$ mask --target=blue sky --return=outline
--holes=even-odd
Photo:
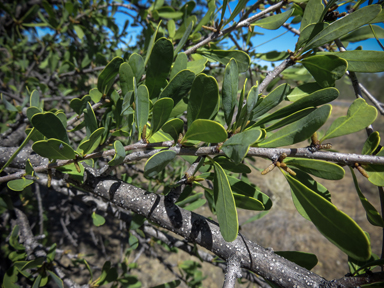
[[[261,53],[267,52],[272,50],[283,51],[289,49],[293,51],[295,48],[295,44],[299,36],[294,36],[294,34],[290,32],[286,33],[280,37],[269,42],[267,41],[287,31],[283,26],[276,30],[269,30],[254,26],[254,31],[265,34],[263,35],[256,35],[251,40],[254,46],[261,45],[256,48],[256,52]],[[352,50],[361,45],[362,45],[364,50],[374,50],[381,51],[381,48],[375,39],[369,39],[364,41],[355,43],[350,43],[346,50]],[[118,25],[121,29],[128,16],[122,13],[116,13],[115,17]],[[131,28],[130,34],[133,36],[133,42],[135,37],[140,30]],[[230,2],[231,11],[233,11],[238,1]],[[261,61],[257,64],[264,65],[271,67],[269,62]],[[298,30],[301,23],[290,25]],[[344,12],[346,5],[339,7],[339,12]],[[247,6],[254,4],[257,0],[252,0],[247,3]],[[228,8],[224,18],[229,18],[230,14]],[[226,40],[229,46],[233,45],[232,41]],[[378,25],[384,28],[384,23],[378,23]],[[286,22],[289,23],[294,18],[292,17]],[[216,6],[216,10],[220,5],[217,1]],[[128,18],[131,24],[132,22],[132,18]],[[239,17],[235,18],[237,21]],[[267,43],[260,45],[265,42]],[[279,62],[274,63],[278,64]]]

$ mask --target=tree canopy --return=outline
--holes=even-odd
[[[352,216],[339,209],[332,201],[332,192],[321,184],[322,179],[337,181],[349,173],[357,194],[359,210],[365,211],[366,221],[384,231],[384,153],[379,132],[372,125],[379,114],[384,115],[384,105],[358,79],[357,73],[384,73],[384,51],[348,50],[348,44],[373,38],[382,47],[384,13],[382,1],[324,1],[319,0],[267,1],[193,1],[104,1],[9,0],[0,2],[0,65],[1,120],[0,151],[1,275],[3,287],[81,286],[141,287],[136,261],[144,252],[160,261],[175,277],[157,287],[202,287],[203,275],[200,262],[209,262],[225,271],[224,287],[235,287],[236,283],[254,283],[262,287],[378,287],[384,283],[384,254],[376,255],[370,236]],[[336,280],[311,272],[318,262],[316,255],[300,251],[273,251],[242,235],[239,212],[249,210],[247,223],[255,223],[275,208],[273,194],[262,190],[251,178],[252,169],[262,174],[281,173],[297,212],[308,221],[332,244],[348,257],[346,276]],[[105,252],[109,240],[97,239],[93,230],[94,226],[111,236],[99,236],[110,240],[116,232],[121,249],[113,259],[90,264],[85,255],[68,252],[66,244],[76,249],[81,243],[93,242],[88,251],[101,249]],[[261,27],[267,33],[282,27],[297,40],[294,51],[287,50],[282,42],[279,50],[259,53],[254,45]],[[348,78],[355,94],[345,115],[331,116],[334,102],[341,98],[335,84]],[[363,130],[367,131],[362,150],[353,154],[331,145],[335,140]],[[156,251],[155,244],[171,253],[181,250],[199,259],[176,264],[165,261]],[[370,203],[365,194],[367,185],[376,187],[381,203]],[[261,158],[270,160],[269,167],[260,167],[255,160]],[[276,66],[261,66],[259,60],[281,63]]]

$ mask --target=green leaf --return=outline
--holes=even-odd
[[[30,122],[32,118],[35,114],[39,113],[42,113],[42,110],[36,107],[28,107],[27,110],[26,115],[27,113],[27,118],[28,118]]]
[[[148,65],[147,64],[150,58],[154,45],[157,35],[157,33],[161,24],[161,20],[152,36],[147,49],[146,56],[144,63],[144,67]]]
[[[22,191],[28,186],[34,183],[34,181],[29,179],[21,178],[23,179],[18,179],[12,180],[8,182],[7,183],[7,187],[12,190],[15,191]]]
[[[0,93],[0,95],[2,99],[2,101],[5,107],[5,109],[11,112],[17,112],[19,111],[16,107],[6,100],[2,93]]]
[[[273,62],[278,61],[285,59],[291,55],[289,53],[285,51],[279,52],[275,50],[264,53],[257,53],[256,52],[255,57],[262,60]]]
[[[175,19],[179,18],[183,16],[183,13],[179,11],[174,11],[176,12],[158,12],[159,17],[169,19]]]
[[[325,22],[319,22],[321,23],[317,23],[311,24],[305,27],[300,34],[300,35],[296,44],[295,49],[296,52],[305,45],[317,35],[327,27],[329,26],[329,24]]]
[[[343,59],[333,55],[316,55],[314,56],[308,57],[302,60],[301,62],[304,66],[311,74],[319,85],[323,87],[330,87],[334,86],[336,80],[340,79],[345,73],[347,71],[348,63]]]
[[[134,83],[133,83],[135,75],[131,67],[128,63],[125,62],[121,64],[119,68],[119,76],[122,93],[122,95],[126,95],[127,92],[130,91],[134,90]]]
[[[40,94],[37,90],[33,90],[30,96],[30,107],[35,107],[39,108],[40,106]]]
[[[235,173],[247,173],[245,174],[251,173],[251,169],[246,165],[241,163],[237,164],[236,164],[227,157],[225,156],[218,156],[214,158],[214,161],[218,163],[222,168],[228,171]]]
[[[225,23],[225,25],[229,23],[244,9],[246,4],[247,4],[248,0],[239,0],[237,4],[230,17]]]
[[[51,112],[48,112],[44,113],[38,113],[33,116],[31,120],[33,126],[41,133],[46,137],[49,138],[55,138],[69,144],[69,139],[65,128],[58,116]]]
[[[275,251],[275,253],[287,259],[292,262],[296,263],[296,264],[309,270],[310,270],[316,266],[318,262],[316,255],[309,253],[297,251]]]
[[[352,42],[352,43],[361,41],[366,40],[371,38],[375,38],[369,25],[368,26],[364,26],[359,28],[352,32],[340,38],[341,41],[346,42]],[[384,29],[381,27],[377,25],[371,25],[374,30],[378,38],[384,38]]]
[[[50,159],[66,160],[73,159],[75,158],[76,154],[72,147],[66,143],[60,140],[56,139],[50,139],[46,140],[43,140],[35,142],[32,146],[32,149],[38,154],[43,157]]]
[[[363,165],[363,167],[366,171],[369,177],[368,180],[373,184],[377,186],[384,186],[384,166],[382,165],[374,165],[368,164],[370,165]],[[377,156],[384,157],[384,148],[383,148],[375,155]]]
[[[84,117],[86,129],[86,136],[89,137],[90,137],[91,134],[98,129],[98,125],[96,117],[90,102],[88,102],[86,106],[86,109],[84,109]]]
[[[183,36],[180,40],[177,47],[175,48],[174,53],[174,58],[179,53],[184,46],[188,38],[191,33],[192,29],[194,25],[194,23],[195,22],[191,21],[188,26]]]
[[[349,256],[359,260],[367,260],[371,255],[371,249],[369,241],[362,229],[346,214],[340,210],[335,206],[288,174],[284,173],[293,193],[294,194],[312,222],[316,227],[326,238]]]
[[[105,129],[104,127],[100,127],[91,134],[88,140],[86,140],[80,144],[77,150],[81,155],[89,154],[93,152],[99,145],[102,139],[103,134]]]
[[[42,276],[39,274],[38,274],[33,283],[32,288],[38,288],[40,287],[40,283],[42,282]],[[45,286],[45,284],[41,285],[41,286]]]
[[[250,146],[258,140],[262,134],[260,129],[250,129],[243,132],[234,135],[230,138],[223,144],[221,148],[228,157],[233,160],[235,164],[240,164],[248,152]]]
[[[175,106],[183,97],[187,95],[187,94],[191,88],[195,78],[195,74],[192,71],[188,70],[182,70],[176,74],[168,84],[163,90],[160,95],[159,98],[163,98],[165,97],[173,99],[173,100]]]
[[[49,270],[47,272],[51,277],[56,284],[59,288],[64,288],[63,282],[61,278],[53,272]]]
[[[169,79],[171,80],[181,71],[186,69],[187,67],[188,59],[187,55],[183,52],[182,52],[178,54],[172,68]]]
[[[218,220],[220,227],[220,231],[225,241],[230,242],[234,241],[237,238],[239,226],[238,221],[237,211],[234,198],[231,187],[227,178],[227,176],[221,166],[215,162],[213,163],[215,172],[214,185],[214,194],[215,204],[217,215]]]
[[[243,209],[257,211],[265,210],[265,208],[262,202],[256,199],[255,198],[240,194],[234,193],[233,194],[234,198],[236,207]]]
[[[256,121],[257,118],[263,115],[270,110],[279,104],[286,96],[289,92],[290,88],[289,84],[282,84],[276,88],[265,97],[261,102],[262,103],[258,103],[252,112],[252,121]]]
[[[367,104],[364,99],[358,98],[352,103],[348,110],[347,115],[337,118],[331,125],[321,140],[322,143],[325,140],[353,133],[361,130],[373,123],[377,116],[377,111],[374,107]]]
[[[155,103],[153,107],[153,114],[151,124],[152,131],[151,129],[151,134],[153,134],[158,131],[169,118],[169,117],[174,105],[174,101],[170,98],[162,98],[155,102]]]
[[[111,166],[116,166],[122,164],[126,155],[125,150],[123,145],[120,141],[116,140],[114,143],[114,147],[115,153],[113,159],[108,162],[108,165]]]
[[[167,22],[167,26],[169,37],[170,39],[174,38],[176,30],[175,21],[172,19]]]
[[[381,139],[378,131],[375,131],[369,136],[364,144],[361,155],[370,155],[377,149],[380,144],[380,141]]]
[[[158,97],[161,88],[165,87],[167,84],[166,77],[167,79],[173,60],[173,46],[171,41],[165,38],[160,38],[155,44],[153,50],[149,59],[146,77],[146,85],[148,88],[149,94],[151,99]]]
[[[190,70],[196,74],[196,75],[204,71],[206,66],[206,64],[208,61],[208,59],[198,54],[194,54],[193,53],[192,58],[194,58],[194,61],[189,61],[187,64],[187,69]],[[196,57],[196,55],[202,57],[200,58]]]
[[[181,142],[183,143],[188,140],[193,140],[202,141],[208,143],[215,143],[224,142],[227,138],[227,133],[224,127],[220,124],[216,122],[211,120],[202,119],[198,119],[193,121],[187,132]]]
[[[217,80],[211,76],[208,76],[204,74],[199,74],[194,80],[192,86],[188,103],[187,113],[188,125],[189,127],[193,121],[197,119],[210,119],[213,114],[214,114],[218,104],[219,98],[219,90]]]
[[[34,176],[35,172],[30,160],[31,159],[27,159],[26,163],[25,168],[26,175],[29,175]]]
[[[300,158],[291,158],[291,157],[284,160],[284,163],[289,166],[293,166],[305,172],[313,175],[320,178],[331,180],[339,180],[343,178],[345,174],[345,172],[343,168],[336,164],[321,160],[310,159]]]
[[[168,133],[174,139],[175,143],[177,142],[179,135],[182,131],[184,126],[184,121],[180,120],[182,119],[175,118],[170,120],[163,125],[161,129],[166,133]]]
[[[105,221],[105,218],[103,216],[99,215],[94,212],[92,214],[93,224],[98,227],[99,226],[100,226],[104,225]]]
[[[286,12],[263,18],[251,24],[251,26],[258,26],[265,29],[271,30],[275,30],[281,27],[288,19],[292,14],[294,10],[295,9],[291,9],[287,11]]]
[[[305,109],[298,111],[284,118],[277,122],[272,125],[265,128],[265,131],[269,132],[285,126],[292,123],[297,121],[306,116],[310,113],[316,110],[316,108],[305,108]]]
[[[384,52],[380,51],[356,50],[351,51],[339,52],[320,52],[315,55],[332,55],[340,57],[348,62],[348,71],[368,73],[384,72]]]
[[[380,13],[381,9],[381,5],[368,5],[334,22],[319,33],[311,40],[310,40],[302,51],[302,53],[308,50],[321,46],[334,40],[354,30],[363,25],[369,23],[373,19]]]
[[[151,177],[155,176],[163,170],[164,170],[167,165],[175,158],[176,154],[174,151],[170,150],[163,150],[150,157],[147,161],[144,168],[144,176],[147,177]]]
[[[379,23],[384,22],[384,11],[383,8],[379,14],[378,13],[376,17],[369,22],[371,24],[375,23]]]
[[[98,103],[101,99],[102,97],[102,93],[96,88],[94,88],[89,91],[89,94],[91,98],[94,103]]]
[[[226,66],[224,73],[223,79],[222,92],[222,102],[225,120],[227,125],[230,126],[233,116],[234,111],[237,101],[238,79],[239,75],[238,68],[236,61],[233,57]]]
[[[324,5],[323,5],[321,0],[309,0],[306,5],[301,23],[300,29],[301,33],[308,25],[320,22],[322,19],[321,20],[322,13],[324,9]]]
[[[289,115],[296,112],[309,107],[316,107],[330,102],[334,100],[338,97],[339,93],[338,89],[332,88],[326,88],[317,91],[307,96],[302,98],[291,104],[282,108],[271,114],[261,119],[255,123],[255,126],[260,126],[260,125],[271,121],[276,119],[280,119]]]
[[[102,71],[99,76],[98,79],[97,87],[99,91],[100,92],[104,95],[109,95],[116,76],[118,75],[120,65],[125,61],[120,57],[115,57],[110,61]]]
[[[248,54],[243,51],[233,50],[214,50],[200,49],[196,52],[207,58],[208,58],[209,61],[214,62],[219,62],[224,65],[228,64],[231,59],[233,58],[237,61],[239,73],[241,73],[247,71],[249,67],[250,63],[250,58]]]
[[[79,115],[81,115],[82,114],[84,109],[87,107],[87,103],[91,101],[91,98],[88,94],[81,99],[77,98],[73,98],[70,102],[70,107]]]
[[[261,202],[263,205],[265,210],[269,210],[272,206],[272,202],[268,196],[260,191],[259,188],[246,183],[232,176],[228,176],[228,179],[233,192],[250,197],[254,198]]]
[[[144,85],[140,85],[137,90],[137,94],[135,98],[135,112],[136,124],[138,131],[139,135],[139,139],[141,138],[141,134],[145,125],[146,125],[148,120],[149,114],[149,93],[147,87]]]
[[[84,36],[84,34],[83,30],[80,25],[73,25],[73,27],[78,37],[82,40]]]
[[[325,105],[312,112],[302,119],[287,126],[278,131],[257,145],[259,147],[267,147],[271,148],[285,146],[290,145],[306,140],[324,124],[328,118],[330,114],[332,109],[331,105]]]
[[[134,53],[130,55],[128,62],[134,74],[134,76],[137,82],[139,82],[143,74],[145,69],[144,62],[143,58],[138,54],[136,53]]]
[[[287,97],[289,100],[290,101],[296,101],[317,91],[323,89],[319,84],[315,82],[310,82],[312,83],[306,83],[296,87],[289,93]]]
[[[357,193],[362,204],[366,212],[366,215],[368,220],[371,224],[375,226],[384,227],[384,223],[383,219],[380,214],[376,209],[368,200],[363,194],[360,189],[357,179],[353,170],[352,167],[348,167],[350,168],[353,179]]]
[[[74,163],[71,163],[71,164],[55,168],[58,170],[66,174],[70,175],[73,179],[82,183],[84,179],[83,174],[84,176],[84,166],[80,163],[79,162],[77,167]],[[88,165],[91,165],[92,162],[86,161]],[[80,168],[80,172],[76,169]]]

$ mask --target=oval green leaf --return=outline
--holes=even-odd
[[[170,135],[171,135],[175,142],[176,143],[178,139],[180,132],[181,134],[184,126],[184,121],[178,118],[175,118],[170,120],[163,125],[162,130]]]
[[[90,136],[94,131],[98,129],[98,125],[96,117],[90,102],[88,102],[86,106],[86,109],[84,109],[84,118],[85,122],[86,132],[87,137],[91,137]]]
[[[219,93],[218,84],[215,78],[208,76],[204,74],[199,74],[194,80],[192,86],[188,103],[187,112],[188,126],[197,119],[210,119],[216,108],[219,100]]]
[[[187,69],[188,58],[186,54],[183,52],[178,54],[172,68],[170,75],[170,79],[172,80],[174,76],[178,74],[181,71]]]
[[[91,101],[91,97],[88,95],[87,95],[82,98],[81,99],[77,98],[72,99],[70,102],[70,107],[79,115],[81,115],[82,114],[84,109],[86,108],[87,104],[87,103]]]
[[[102,226],[105,222],[105,218],[103,216],[99,215],[94,212],[92,214],[93,224],[98,227],[98,226]]]
[[[356,50],[351,51],[339,52],[320,52],[315,55],[332,55],[340,57],[348,62],[348,71],[359,72],[369,73],[384,72],[384,52],[380,51]]]
[[[330,87],[334,86],[336,80],[340,79],[344,75],[347,70],[348,65],[347,61],[343,59],[333,55],[316,55],[303,59],[301,62],[304,66],[311,74],[319,85],[323,87]]]
[[[284,173],[287,180],[291,188],[292,193],[294,194],[312,222],[316,227],[326,238],[349,256],[359,260],[366,260],[370,258],[371,254],[371,249],[369,241],[363,230],[348,215],[341,211],[335,206],[291,176],[291,175]]]
[[[361,155],[370,155],[377,149],[380,144],[380,142],[381,138],[378,131],[375,131],[369,136],[364,144]]]
[[[342,41],[351,42],[357,42],[365,40],[372,38],[376,38],[375,37],[369,25],[368,26],[364,26],[359,28],[345,36],[339,39]],[[381,27],[377,25],[372,25],[372,29],[374,29],[375,33],[377,36],[377,38],[384,38],[384,29]]]
[[[145,69],[144,62],[143,58],[138,54],[136,53],[134,53],[130,55],[128,62],[134,74],[134,76],[137,82],[139,82],[143,74]]]
[[[176,105],[183,97],[187,95],[187,94],[191,88],[195,78],[195,74],[192,71],[188,70],[183,70],[178,73],[177,73],[163,90],[158,98],[162,98],[167,97],[173,99],[174,105]]]
[[[234,50],[213,50],[201,49],[196,52],[207,58],[208,58],[209,61],[214,62],[219,62],[225,65],[233,58],[235,59],[238,65],[238,69],[240,73],[247,71],[249,67],[250,63],[250,58],[248,54],[242,51]]]
[[[321,142],[327,139],[335,138],[336,137],[353,133],[361,130],[373,123],[377,116],[377,111],[374,107],[367,104],[364,99],[361,98],[354,100],[354,101],[349,108],[346,116],[343,116],[336,119],[331,125],[324,136],[321,140]]]
[[[222,105],[224,113],[225,120],[228,126],[230,126],[232,120],[235,107],[237,102],[238,81],[239,74],[238,70],[238,66],[235,59],[233,57],[226,66],[224,73],[223,79],[222,92]]]
[[[116,140],[114,143],[114,146],[115,154],[112,160],[108,162],[108,165],[111,166],[116,166],[122,164],[126,155],[125,150],[123,145],[120,141]]]
[[[166,77],[167,79],[173,60],[173,46],[171,41],[165,38],[161,38],[156,41],[149,59],[147,71],[146,76],[146,84],[151,99],[158,97],[161,88],[165,87],[167,84]]]
[[[193,140],[202,141],[208,143],[217,143],[224,142],[227,138],[227,133],[224,127],[220,124],[212,120],[198,119],[193,122],[189,128],[182,141],[183,142],[189,140]]]
[[[101,141],[105,128],[103,127],[96,129],[91,135],[88,140],[86,140],[80,144],[77,150],[81,155],[89,154],[93,152],[99,145]]]
[[[31,118],[31,122],[34,127],[47,138],[53,138],[58,139],[64,142],[69,144],[69,139],[65,128],[58,116],[51,112],[44,113],[37,113]]]
[[[348,33],[369,22],[373,19],[380,13],[381,9],[381,5],[368,5],[334,22],[319,33],[311,40],[307,44],[302,51],[302,53],[308,50],[321,46],[338,38]]]
[[[331,180],[339,180],[343,178],[345,174],[345,172],[343,168],[336,164],[321,160],[310,159],[300,158],[288,158],[283,161],[289,166],[293,166],[303,171],[313,175],[320,178]]]
[[[122,95],[126,95],[127,92],[130,91],[134,90],[134,85],[133,83],[135,75],[131,67],[128,63],[125,62],[121,64],[119,68],[119,78],[121,87]]]
[[[300,120],[289,125],[283,128],[261,142],[256,146],[261,147],[267,147],[271,148],[285,146],[290,145],[306,140],[324,124],[328,118],[330,114],[332,109],[331,105],[327,104],[317,109],[309,114],[305,117]]]
[[[319,90],[323,89],[318,83],[314,82],[309,82],[311,83],[306,83],[302,85],[296,87],[288,94],[287,98],[291,101],[293,102],[299,100],[299,99],[309,95]]]
[[[353,170],[352,167],[348,167],[350,168],[353,179],[357,193],[362,204],[366,212],[366,215],[368,220],[371,224],[375,226],[384,227],[384,223],[383,219],[380,214],[376,209],[368,200],[363,194],[360,189],[357,179]]]
[[[98,79],[97,87],[100,92],[104,95],[108,95],[111,89],[114,82],[115,78],[119,72],[119,69],[120,65],[125,61],[120,57],[114,57],[102,71],[99,76]]]
[[[250,146],[258,140],[262,134],[261,129],[250,129],[234,135],[230,138],[223,144],[221,148],[228,157],[233,160],[235,164],[240,164],[248,152]]]
[[[153,114],[151,124],[151,129],[152,127],[151,134],[152,134],[158,131],[168,119],[172,110],[174,105],[174,101],[170,98],[162,98],[155,102],[155,103],[153,107]]]
[[[247,196],[241,194],[233,193],[234,198],[236,207],[243,209],[256,211],[260,211],[265,210],[265,208],[262,202],[254,198]]]
[[[139,135],[139,139],[141,139],[141,134],[145,125],[146,125],[148,120],[149,114],[149,93],[147,87],[144,85],[140,85],[137,90],[137,94],[135,98],[135,110],[136,126],[138,130]]]
[[[321,19],[322,13],[324,9],[324,5],[323,5],[321,0],[311,0],[307,2],[302,19],[300,29],[301,33],[308,25],[319,22],[323,19]]]
[[[286,12],[277,14],[272,16],[266,17],[251,24],[251,26],[258,26],[265,29],[271,30],[275,30],[281,27],[288,19],[292,14],[294,10],[295,9],[291,9],[287,11]]]
[[[239,226],[238,221],[237,211],[234,198],[231,187],[227,178],[227,176],[221,166],[214,161],[214,169],[215,173],[214,178],[214,195],[215,205],[216,211],[221,233],[225,241],[230,242],[234,241],[237,238]]]
[[[60,140],[56,139],[50,139],[46,140],[43,140],[35,142],[32,146],[32,149],[38,154],[43,157],[50,159],[54,159],[65,160],[74,159],[76,155],[76,154],[72,147],[70,146],[66,143]]]
[[[146,163],[144,169],[144,176],[148,177],[152,177],[155,176],[163,170],[168,164],[171,161],[175,158],[176,154],[174,151],[169,150],[165,150],[158,153],[157,153],[149,158]]]
[[[260,125],[276,119],[280,119],[289,115],[296,112],[309,107],[316,107],[330,102],[336,99],[339,95],[339,91],[335,88],[324,88],[326,89],[319,90],[305,97],[304,97],[289,105],[280,109],[268,116],[263,118],[254,124],[259,127]]]
[[[29,179],[21,178],[23,179],[18,179],[12,180],[7,182],[7,187],[12,190],[15,191],[22,191],[28,186],[34,183],[34,181]]]
[[[257,118],[263,115],[283,101],[290,90],[290,88],[289,84],[282,84],[269,93],[266,97],[262,99],[262,101],[258,103],[252,112],[252,121],[256,121]]]

